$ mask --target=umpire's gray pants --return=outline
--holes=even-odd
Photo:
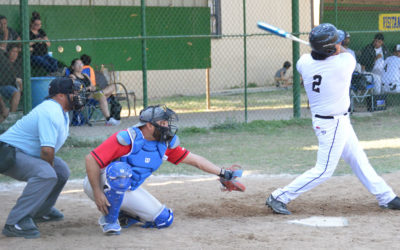
[[[70,174],[70,171],[66,163],[59,157],[54,158],[54,168],[47,162],[39,158],[28,155],[17,149],[16,152],[16,165],[5,172],[3,174],[18,180],[27,182],[22,194],[18,199],[16,204],[12,209],[7,219],[6,224],[13,225],[26,216],[34,217],[41,216],[48,214],[56,202],[57,199],[67,181]]]

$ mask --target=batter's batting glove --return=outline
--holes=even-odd
[[[239,191],[244,192],[246,188],[245,187],[242,183],[237,180],[237,178],[242,176],[243,171],[239,165],[232,165],[232,166],[226,169],[221,169],[221,171],[219,175],[220,177],[220,181],[222,185],[221,190],[224,191]]]

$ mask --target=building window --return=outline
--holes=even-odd
[[[211,12],[211,18],[210,22],[211,28],[211,34],[220,36],[222,35],[221,26],[221,0],[210,0],[208,1]]]

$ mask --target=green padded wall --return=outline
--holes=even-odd
[[[130,37],[139,36],[141,32],[141,20],[140,7],[120,6],[29,6],[29,12],[36,11],[40,13],[44,30],[50,39],[72,39],[110,37]],[[50,49],[53,53],[53,57],[69,65],[72,59],[76,58],[83,54],[89,54],[92,58],[92,64],[98,65],[113,63],[116,70],[141,70],[141,40],[123,39],[116,40],[98,40],[52,42]],[[211,67],[211,49],[210,38],[182,38],[176,39],[167,38],[163,39],[147,39],[148,70],[183,69],[206,68]],[[148,36],[195,35],[210,35],[210,10],[206,7],[146,7],[146,28]],[[0,5],[0,14],[7,16],[10,26],[20,33],[20,27],[19,6],[13,5]],[[81,52],[76,51],[77,44],[82,48]],[[63,52],[57,51],[61,45]]]

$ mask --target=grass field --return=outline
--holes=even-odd
[[[205,156],[220,166],[227,167],[234,163],[242,165],[248,173],[273,174],[298,174],[313,166],[316,158],[317,140],[312,129],[310,119],[294,119],[287,121],[256,121],[246,124],[229,121],[220,123],[209,129],[199,128],[184,128],[179,131],[182,146],[195,153]],[[370,113],[365,117],[360,113],[356,113],[352,118],[353,125],[360,140],[363,144],[371,162],[378,172],[391,172],[400,169],[399,165],[400,155],[399,148],[400,128],[399,124],[400,112],[399,107],[392,107],[385,111]],[[85,174],[84,157],[102,141],[88,142],[81,138],[70,138],[57,155],[66,160],[72,171],[72,178],[83,178]],[[252,93],[248,95],[249,108],[271,108],[291,106],[292,100],[292,91],[274,89],[270,91]],[[177,96],[152,100],[155,103],[165,103],[179,113],[192,112],[202,112],[205,108],[205,96],[192,96],[188,97]],[[216,95],[211,98],[213,110],[238,110],[243,109],[243,95],[238,93]],[[166,162],[156,174],[200,174],[201,172],[191,166],[174,166]],[[345,174],[350,173],[349,168],[341,161],[335,174]],[[302,106],[306,105],[304,93],[302,89]],[[8,180],[6,177],[0,176],[0,181]]]
[[[191,127],[182,129],[179,133],[182,146],[197,154],[203,155],[220,166],[227,167],[233,164],[240,164],[248,173],[269,174],[298,174],[312,167],[316,161],[317,139],[312,129],[310,119],[294,119],[287,121],[254,121],[247,124],[225,122],[208,129]],[[400,116],[399,108],[381,112],[376,112],[371,116],[364,117],[352,116],[352,122],[358,136],[372,164],[379,173],[385,173],[400,170],[400,128],[399,124]],[[70,138],[62,149],[57,154],[69,164],[72,173],[71,178],[83,178],[85,174],[84,158],[92,149],[98,145],[101,141],[88,142],[77,138]],[[184,165],[175,166],[167,162],[155,174],[202,174],[202,172],[190,166]],[[336,175],[349,174],[352,170],[341,160],[335,173]],[[0,177],[3,182],[7,177]]]
[[[293,94],[291,89],[289,90],[280,89],[273,87],[271,88],[260,88],[256,89],[250,88],[247,97],[247,104],[249,109],[272,109],[272,108],[276,109],[284,107],[292,107],[293,103]],[[149,105],[162,104],[167,104],[168,107],[179,113],[193,112],[193,113],[206,111],[206,95],[188,96],[177,95],[175,96],[160,98],[152,98],[149,101]],[[219,111],[242,110],[244,109],[244,89],[236,89],[212,94],[210,98],[211,108],[212,111]],[[302,106],[307,106],[307,99],[303,88],[301,94]],[[142,100],[138,99],[137,104],[142,103]],[[137,114],[140,110],[140,107],[137,107]],[[122,106],[126,109],[126,104]],[[124,109],[122,112],[128,113]]]

